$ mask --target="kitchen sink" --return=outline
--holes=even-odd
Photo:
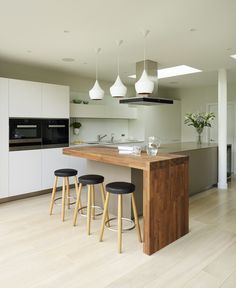
[[[139,143],[143,141],[128,140],[126,141],[115,140],[113,141],[91,141],[85,142],[85,144],[94,145],[111,145],[122,144],[126,144]]]

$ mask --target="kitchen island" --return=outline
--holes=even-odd
[[[142,171],[143,193],[143,233],[144,243],[143,247],[144,253],[150,255],[188,233],[189,229],[189,215],[188,182],[188,156],[169,154],[163,154],[152,157],[143,152],[141,156],[125,155],[118,154],[118,149],[114,147],[104,146],[85,146],[83,147],[72,147],[63,149],[63,153],[67,155],[84,158],[94,161],[113,165],[115,174],[115,166],[120,166],[137,170]],[[101,173],[99,170],[97,174]]]

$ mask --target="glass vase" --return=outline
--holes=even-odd
[[[200,144],[198,145],[202,144],[202,136],[203,128],[199,127],[201,128],[197,128],[196,130],[197,134],[197,144]]]
[[[198,145],[202,144],[202,133],[198,133],[197,138],[197,144],[200,144]]]

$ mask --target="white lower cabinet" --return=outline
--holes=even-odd
[[[9,196],[13,196],[27,193],[41,190],[42,185],[42,181],[41,156],[41,150],[32,150],[30,151],[15,151],[9,152]]]
[[[55,148],[51,149],[20,151],[15,151],[9,152],[9,196],[14,196],[47,189],[52,189],[54,182],[54,171],[58,169],[68,168],[72,168],[78,170],[78,176],[86,173],[86,159],[82,159],[77,157],[73,157],[65,155],[63,155],[62,148]],[[59,177],[58,186],[62,186],[62,178]],[[70,177],[70,184],[74,184],[74,177]]]
[[[87,173],[85,172],[86,168],[86,159],[83,159],[66,155],[63,154],[63,148],[56,148],[54,149],[46,149],[42,150],[42,189],[49,189],[53,187],[54,181],[54,171],[58,169],[68,168],[75,169],[78,171],[78,176]],[[58,187],[62,185],[62,178],[59,177],[58,183]],[[70,184],[74,184],[74,177],[69,177]]]
[[[8,196],[8,152],[9,148],[8,139],[9,135],[8,114],[8,79],[4,78],[0,78],[0,97],[1,101],[0,108],[0,198],[4,198]]]
[[[63,155],[62,150],[64,148],[54,148],[52,149],[46,149],[42,150],[42,190],[44,189],[48,189],[53,187],[54,179],[54,171],[58,169],[69,168],[70,168],[69,163],[68,156]],[[58,185],[59,185],[63,184],[62,183],[60,178],[59,181]]]

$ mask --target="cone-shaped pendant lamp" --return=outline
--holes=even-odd
[[[148,30],[146,30],[143,35],[144,37],[144,69],[142,74],[140,78],[135,84],[135,89],[138,95],[139,94],[150,94],[153,92],[154,88],[154,82],[149,79],[151,78],[149,78],[145,68],[146,52],[146,38],[148,35],[150,31]]]
[[[121,40],[117,42],[118,49],[117,64],[117,69],[118,75],[115,82],[110,88],[110,92],[112,96],[112,97],[117,98],[121,98],[126,96],[127,90],[126,86],[123,84],[120,78],[119,73],[119,47],[122,45],[123,41],[124,40]]]
[[[96,79],[95,83],[93,87],[89,92],[90,99],[93,100],[102,100],[104,96],[104,92],[102,88],[100,86],[98,80],[98,54],[100,53],[101,49],[102,48],[98,48],[97,50],[96,48]]]

